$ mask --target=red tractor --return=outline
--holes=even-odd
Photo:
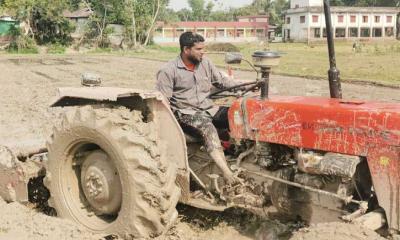
[[[236,99],[227,105],[229,126],[218,125],[229,164],[244,182],[236,185],[225,184],[218,170],[197,139],[185,135],[164,99],[159,92],[117,88],[90,87],[60,89],[59,96],[53,107],[72,107],[65,114],[62,124],[56,127],[48,143],[48,158],[45,165],[44,182],[50,192],[49,206],[54,207],[59,217],[70,219],[94,232],[117,234],[126,237],[149,237],[161,234],[175,221],[177,214],[175,207],[178,201],[196,207],[219,211],[232,207],[242,207],[258,213],[271,204],[280,212],[292,215],[309,223],[338,221],[355,222],[374,230],[385,228],[394,233],[400,230],[400,104],[345,100],[341,99],[340,84],[335,62],[328,0],[324,0],[331,68],[328,73],[332,98],[291,96],[268,96],[269,70],[278,63],[279,57],[276,53],[259,51],[253,54],[254,65],[260,69],[261,78],[256,81],[239,86],[248,88]],[[227,57],[228,62],[240,62],[241,56],[230,53]],[[222,90],[209,97],[226,96]],[[249,91],[261,87],[261,95]]]

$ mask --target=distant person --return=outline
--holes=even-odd
[[[357,53],[361,52],[361,44],[357,41],[355,41],[352,46],[352,51]]]
[[[213,124],[213,119],[217,116],[226,115],[226,109],[215,106],[212,100],[208,98],[212,86],[219,88],[228,88],[243,83],[234,80],[221,73],[210,60],[204,57],[205,49],[205,40],[201,35],[191,32],[186,32],[181,35],[179,40],[181,53],[177,58],[167,63],[157,74],[157,80],[156,87],[168,100],[176,118],[184,131],[190,134],[194,133],[201,136],[207,151],[218,167],[222,172],[225,179],[228,183],[233,183],[239,181],[228,167],[218,134],[216,127]]]

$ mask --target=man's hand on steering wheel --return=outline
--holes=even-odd
[[[212,99],[216,99],[220,98],[227,97],[231,96],[240,97],[247,93],[251,91],[255,92],[259,90],[260,86],[258,81],[252,81],[254,82],[250,82],[241,84],[227,88],[221,89],[213,93],[209,94],[208,98]],[[220,94],[224,92],[232,92],[232,94]]]

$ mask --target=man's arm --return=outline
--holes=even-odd
[[[165,70],[161,69],[157,74],[156,90],[160,91],[168,101],[172,98],[173,93],[173,89],[174,83],[173,79]]]
[[[222,73],[216,67],[211,61],[208,61],[209,67],[211,72],[212,80],[211,78],[211,83],[216,87],[221,89],[226,88],[232,87],[237,85],[245,83],[244,81],[235,80],[227,75]]]

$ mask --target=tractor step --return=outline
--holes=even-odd
[[[226,205],[214,204],[209,201],[205,199],[199,198],[191,198],[186,204],[193,207],[201,209],[206,209],[208,210],[222,212],[228,208]]]

